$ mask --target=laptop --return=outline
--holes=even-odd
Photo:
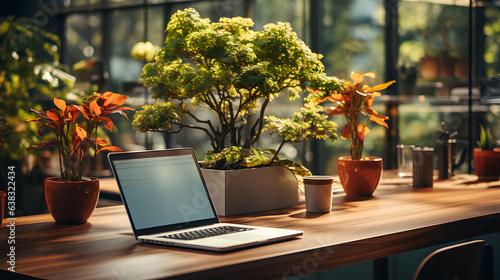
[[[136,239],[142,242],[222,252],[294,238],[303,234],[303,231],[295,230],[263,227],[224,223],[220,222],[202,175],[199,165],[194,152],[191,148],[179,148],[174,149],[128,152],[115,152],[107,155],[114,175],[118,184],[122,200],[124,204]]]

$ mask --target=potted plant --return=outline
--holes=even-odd
[[[97,136],[98,127],[102,123],[107,130],[112,131],[113,123],[109,116],[116,113],[126,116],[123,110],[132,110],[127,107],[121,107],[128,97],[110,92],[104,93],[95,93],[87,98],[82,105],[68,105],[61,99],[54,98],[54,103],[57,109],[50,109],[44,112],[33,111],[40,117],[34,120],[27,120],[39,125],[39,136],[45,136],[45,127],[54,133],[55,138],[34,146],[40,148],[57,147],[58,151],[60,167],[60,177],[52,177],[45,180],[44,191],[48,209],[57,223],[86,223],[97,203],[99,192],[99,182],[97,178],[85,177],[90,171],[98,153],[104,151],[122,151],[117,147],[113,146],[106,140]],[[93,160],[91,162],[89,156],[92,150],[94,154]]]
[[[368,123],[374,122],[387,128],[389,127],[385,121],[389,117],[378,115],[374,109],[370,107],[375,97],[380,95],[379,91],[386,88],[396,81],[392,81],[372,87],[365,85],[361,86],[364,77],[376,78],[374,73],[357,73],[351,72],[351,78],[354,83],[348,82],[346,90],[335,92],[329,92],[312,88],[307,100],[322,102],[327,100],[337,103],[336,107],[331,107],[325,112],[330,115],[338,115],[343,114],[347,122],[341,130],[340,135],[342,139],[348,139],[351,141],[350,152],[351,156],[345,157],[340,157],[338,161],[338,174],[342,185],[347,195],[358,196],[372,196],[373,193],[379,182],[383,165],[382,158],[370,156],[362,156],[365,135],[369,133]],[[366,116],[366,121],[363,122],[362,116]]]
[[[480,129],[480,141],[478,141],[479,148],[475,148],[473,152],[475,168],[475,172],[479,179],[479,180],[490,181],[498,180],[500,176],[500,151],[494,150],[495,143],[492,139],[489,129],[485,129],[481,124]]]
[[[263,31],[252,31],[253,21],[248,18],[222,18],[217,22],[212,23],[207,19],[201,18],[196,10],[191,8],[176,12],[168,23],[165,44],[155,57],[155,61],[146,65],[141,76],[141,82],[153,90],[153,98],[160,101],[153,105],[146,105],[135,114],[133,124],[140,132],[155,131],[166,133],[178,133],[186,129],[197,130],[206,134],[212,148],[201,167],[222,170],[238,170],[234,174],[241,175],[246,168],[274,165],[287,165],[288,161],[281,160],[277,155],[278,151],[258,148],[258,142],[266,128],[266,110],[271,102],[280,95],[287,95],[291,99],[297,99],[309,84],[333,91],[343,90],[346,86],[343,80],[324,74],[324,67],[320,60],[321,55],[313,53],[297,36],[288,23],[269,24],[265,26]],[[326,119],[317,119],[318,123],[309,127],[307,131],[315,131],[312,137],[325,138],[334,133],[335,125]],[[273,118],[272,122],[287,124],[282,126],[275,125],[270,129],[282,136],[300,121],[302,129],[307,123],[298,119],[294,125],[290,119]],[[213,177],[223,183],[228,174],[205,176],[208,182]],[[257,200],[274,195],[254,192]],[[295,133],[293,139],[288,137],[286,141],[295,142],[304,138]],[[296,179],[291,192],[295,192],[295,205],[297,201],[297,183]],[[293,165],[294,171],[308,172],[297,165]],[[224,193],[226,187],[221,185],[219,193]],[[210,116],[198,109],[208,109]],[[255,179],[260,176],[248,176]],[[253,200],[247,196],[246,201]]]

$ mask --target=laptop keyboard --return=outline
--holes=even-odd
[[[249,228],[229,226],[220,226],[216,227],[198,230],[188,231],[174,234],[170,234],[161,236],[161,237],[166,238],[184,240],[191,240],[210,237],[215,236],[234,233],[243,232],[253,230],[253,228]]]

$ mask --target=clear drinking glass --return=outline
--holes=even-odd
[[[415,147],[414,145],[397,145],[397,149],[398,169],[398,176],[403,178],[404,177],[411,177],[413,174],[413,167],[412,152]]]

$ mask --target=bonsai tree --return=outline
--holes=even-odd
[[[368,125],[371,121],[388,128],[386,121],[389,117],[380,115],[371,107],[374,97],[381,95],[379,91],[386,88],[396,81],[392,81],[372,87],[365,85],[361,85],[365,76],[375,78],[375,73],[359,73],[351,72],[351,78],[354,83],[348,82],[348,86],[345,90],[336,92],[330,92],[322,90],[310,89],[311,94],[306,99],[316,102],[322,102],[327,100],[338,103],[335,107],[331,107],[327,109],[326,113],[330,115],[345,115],[346,123],[341,130],[340,135],[342,139],[349,139],[351,142],[350,153],[353,160],[360,160],[362,156],[362,151],[364,147],[364,136],[370,132]],[[361,116],[366,116],[365,120]]]
[[[60,99],[54,98],[54,104],[59,109],[50,109],[45,112],[40,112],[32,110],[40,117],[34,120],[28,120],[28,122],[33,122],[39,125],[38,133],[41,137],[45,136],[44,127],[50,130],[55,134],[55,138],[33,146],[38,148],[53,147],[57,147],[59,156],[61,179],[63,181],[81,181],[86,168],[88,173],[92,169],[93,163],[87,168],[87,158],[91,150],[94,150],[94,161],[98,152],[105,151],[121,151],[121,149],[110,145],[109,141],[97,137],[98,126],[102,123],[107,130],[112,131],[113,127],[113,122],[108,115],[118,113],[126,117],[124,110],[133,110],[128,107],[121,107],[129,97],[110,92],[104,93],[95,93],[91,95],[85,100],[83,105],[67,105],[65,101]],[[82,114],[84,122],[78,121],[78,116]]]
[[[222,18],[217,22],[212,23],[207,19],[201,18],[196,10],[188,8],[173,15],[166,29],[167,34],[164,47],[157,54],[154,62],[145,65],[140,81],[146,86],[151,87],[154,99],[159,100],[156,104],[144,106],[142,110],[135,114],[133,124],[140,132],[159,131],[167,133],[177,133],[186,128],[204,132],[208,136],[212,149],[207,157],[210,167],[224,168],[228,166],[228,160],[235,156],[227,157],[229,151],[251,155],[259,155],[263,164],[271,164],[277,157],[272,153],[255,148],[266,126],[266,117],[265,112],[272,100],[281,94],[286,94],[292,100],[300,97],[299,93],[309,86],[330,91],[342,91],[347,87],[343,80],[325,74],[323,65],[320,60],[322,56],[314,53],[300,40],[287,23],[267,24],[262,31],[252,31],[253,23],[251,19],[238,17],[232,18]],[[300,142],[312,137],[325,138],[334,133],[336,125],[325,118],[315,117],[316,124],[306,124],[312,120],[307,117],[297,117],[293,119],[268,118],[270,132],[278,132],[285,142]],[[198,107],[204,108],[214,113],[213,118],[201,118],[194,109]],[[245,163],[244,157],[237,156],[236,162]],[[238,164],[229,164],[233,168],[242,167]],[[318,113],[320,108],[314,107],[307,108],[317,110],[314,114]]]

